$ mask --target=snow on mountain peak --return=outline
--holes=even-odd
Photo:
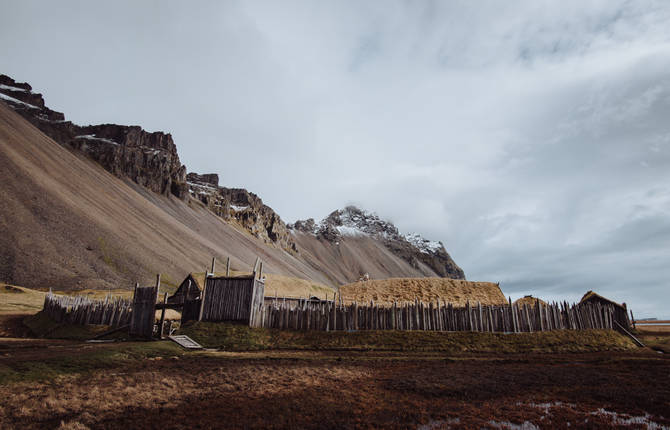
[[[411,233],[404,236],[405,239],[420,250],[424,252],[432,253],[436,252],[443,247],[442,243],[438,241],[431,241],[422,237],[416,233]]]

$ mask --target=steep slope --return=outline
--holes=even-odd
[[[42,95],[33,91],[31,86],[0,74],[0,104],[5,103],[24,120],[3,107],[2,151],[0,155],[0,178],[3,182],[0,228],[0,279],[32,287],[44,287],[47,280],[58,288],[128,286],[161,270],[166,281],[176,283],[185,273],[199,269],[209,262],[210,255],[232,256],[234,265],[244,270],[259,254],[266,262],[266,271],[323,282],[334,287],[354,281],[366,274],[372,278],[437,276],[464,279],[463,271],[455,264],[441,243],[426,240],[417,235],[403,235],[390,223],[372,214],[350,207],[334,212],[317,225],[312,219],[289,226],[256,195],[246,190],[220,186],[218,174],[185,173],[187,168],[180,163],[176,146],[170,135],[162,132],[148,132],[139,127],[110,124],[80,126],[65,120],[65,116],[46,107]]]
[[[67,289],[88,288],[131,288],[135,281],[150,282],[154,273],[163,273],[165,282],[177,283],[186,273],[205,266],[213,256],[231,256],[233,269],[247,270],[257,255],[265,261],[265,271],[329,283],[329,279],[309,265],[279,248],[265,244],[244,231],[226,223],[198,202],[154,193],[129,181],[114,176],[89,159],[79,156],[56,143],[0,102],[0,247],[0,280],[30,287],[50,287]]]
[[[175,196],[185,200],[191,196],[204,203],[212,212],[226,220],[234,220],[254,236],[266,242],[278,245],[293,254],[297,253],[292,238],[280,217],[257,196],[244,189],[233,189],[218,187],[218,174],[199,175],[193,172],[186,175],[186,167],[180,163],[177,148],[170,134],[159,132],[147,132],[140,127],[111,124],[80,126],[65,120],[65,115],[47,108],[42,94],[34,92],[29,83],[20,83],[5,75],[0,75],[0,98],[18,113],[55,141],[69,149],[87,156],[118,177],[126,178],[156,193]]]

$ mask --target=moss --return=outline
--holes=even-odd
[[[28,316],[23,320],[23,324],[30,329],[34,336],[42,338],[77,340],[87,340],[110,329],[108,326],[76,325],[65,323],[59,323],[53,320],[45,313],[41,311],[34,315]]]
[[[19,382],[31,381],[52,380],[62,375],[80,374],[102,369],[131,366],[149,358],[159,357],[180,356],[184,353],[180,347],[169,341],[162,342],[142,342],[121,344],[112,348],[99,348],[88,351],[83,349],[71,355],[33,360],[16,361],[8,364],[0,364],[0,385]]]
[[[452,354],[469,353],[551,353],[574,352],[617,351],[636,348],[634,344],[628,339],[613,331],[599,330],[570,331],[566,330],[536,333],[507,334],[466,332],[386,331],[331,332],[311,331],[298,331],[254,328],[226,323],[195,322],[186,325],[180,332],[187,335],[206,347],[235,351],[279,349],[314,350],[357,350],[443,352]]]

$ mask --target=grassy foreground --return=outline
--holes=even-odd
[[[57,377],[66,375],[83,374],[99,370],[108,370],[112,368],[122,368],[149,359],[158,357],[181,356],[184,350],[172,342],[132,342],[130,343],[116,344],[111,347],[99,348],[93,348],[89,350],[82,350],[64,351],[60,354],[46,353],[42,356],[32,357],[25,360],[15,360],[0,362],[0,386],[8,383],[47,380],[52,380]]]
[[[616,332],[603,330],[569,331],[568,330],[536,333],[505,334],[461,332],[398,331],[319,332],[315,331],[296,331],[256,328],[224,323],[195,322],[185,326],[181,331],[204,346],[232,351],[248,351],[278,349],[313,350],[347,350],[441,352],[454,354],[467,353],[556,353],[610,351],[622,351],[636,348],[632,341]]]

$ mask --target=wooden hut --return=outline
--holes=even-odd
[[[173,295],[168,297],[167,302],[171,304],[183,304],[185,296],[188,290],[188,296],[187,301],[191,301],[199,299],[203,288],[205,276],[204,273],[189,273],[177,289]]]

